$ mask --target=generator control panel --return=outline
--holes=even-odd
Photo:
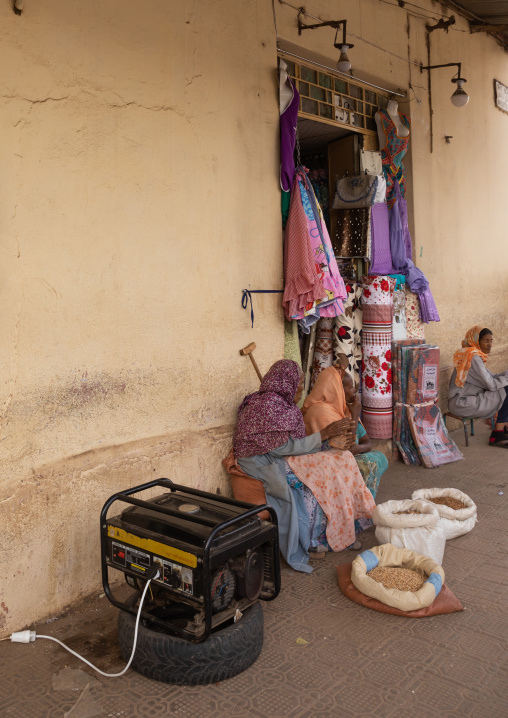
[[[155,581],[160,582],[174,590],[183,592],[190,595],[194,595],[193,586],[194,582],[192,568],[168,561],[123,544],[112,541],[112,563],[122,568],[126,568],[136,573],[142,575],[154,564],[160,566],[160,578]]]
[[[163,585],[170,590],[193,597],[199,597],[200,582],[190,564],[197,566],[197,557],[192,554],[153,540],[127,532],[117,526],[110,524],[107,531],[109,540],[109,555],[112,567],[120,569],[141,577],[154,565],[159,565],[160,577],[154,581]],[[180,558],[182,561],[168,560],[168,556],[174,559]],[[163,552],[165,556],[155,555]],[[139,545],[141,545],[148,550],[143,550]]]

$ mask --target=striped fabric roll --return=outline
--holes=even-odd
[[[362,277],[363,293],[363,319],[362,342],[363,359],[362,366],[362,418],[365,428],[370,436],[377,439],[387,439],[392,437],[393,410],[391,354],[393,307],[393,296],[396,280],[390,277]]]

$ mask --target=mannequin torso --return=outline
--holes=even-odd
[[[398,103],[393,100],[389,100],[386,112],[394,124],[396,133],[399,138],[406,138],[409,136],[410,132],[403,122],[398,111]],[[382,121],[380,113],[378,111],[375,115],[380,148],[381,151],[386,147],[387,141],[387,136]]]

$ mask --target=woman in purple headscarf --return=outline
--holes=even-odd
[[[286,477],[286,466],[285,457],[320,452],[323,441],[336,436],[344,436],[345,447],[351,444],[351,427],[348,419],[335,422],[307,437],[302,414],[297,405],[303,391],[304,375],[296,362],[289,360],[280,360],[273,365],[262,380],[259,391],[245,397],[238,412],[238,420],[233,443],[235,456],[240,467],[247,475],[263,482],[268,502],[277,512],[279,527],[279,543],[282,554],[288,563],[297,570],[309,572],[310,568],[306,565],[309,558],[308,516],[300,494],[290,490]]]
[[[234,452],[237,459],[267,454],[276,450],[279,455],[294,455],[304,453],[312,453],[320,450],[322,441],[344,432],[347,422],[339,421],[332,423],[320,432],[314,433],[312,442],[305,442],[305,448],[297,441],[306,439],[305,425],[302,414],[297,405],[303,393],[304,375],[297,363],[291,360],[280,360],[273,365],[262,380],[259,391],[245,397],[239,409],[237,425],[234,438]],[[281,451],[286,444],[290,444],[287,451]]]

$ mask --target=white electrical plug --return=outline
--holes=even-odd
[[[24,631],[16,632],[12,633],[10,637],[11,642],[16,642],[25,643],[34,642],[36,639],[36,631],[25,630]]]

